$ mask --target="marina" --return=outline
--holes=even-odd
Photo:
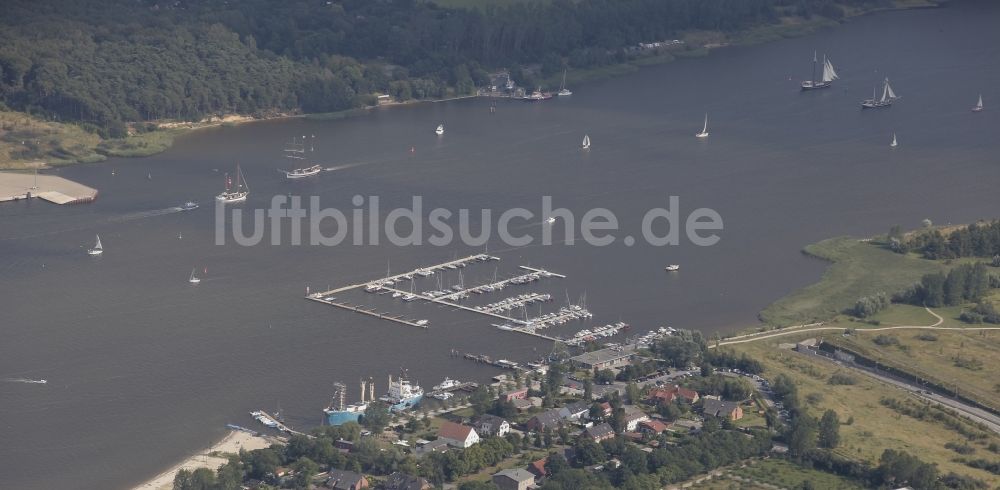
[[[27,199],[35,197],[57,204],[72,204],[93,202],[97,197],[98,190],[59,176],[49,175],[42,175],[35,173],[0,172],[0,202]]]

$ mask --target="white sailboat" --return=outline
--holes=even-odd
[[[437,135],[443,135],[444,133],[444,128],[443,124],[439,124],[436,129],[435,132]]]
[[[246,200],[248,195],[248,186],[239,165],[237,163],[236,172],[236,184],[234,189],[232,180],[228,174],[226,176],[226,184],[224,192],[216,196],[216,200],[226,203],[231,203],[242,202]]]
[[[591,145],[591,141],[590,140],[589,135],[585,135],[582,141],[582,149],[589,150]]]
[[[892,140],[890,144],[890,148],[894,148],[898,147],[898,143],[895,132],[894,134],[893,132],[892,139]]]
[[[202,280],[195,275],[196,268],[193,268],[191,274],[189,278],[189,283],[194,284],[198,284]]]
[[[981,94],[980,94],[976,105],[972,108],[972,112],[979,112],[983,111],[983,102]]]
[[[814,51],[813,68],[813,73],[811,79],[801,83],[802,90],[808,90],[831,87],[833,81],[839,78],[829,59],[824,54],[823,61],[822,76],[820,80],[816,80],[815,76],[816,72],[817,59],[817,55]]]
[[[696,134],[696,137],[700,138],[704,138],[709,136],[709,132],[707,130],[708,116],[706,112],[705,116],[703,130],[699,133]]]
[[[568,90],[566,87],[566,76],[567,72],[564,68],[564,72],[560,89],[557,93],[558,96],[567,96],[572,95],[572,91]]]
[[[873,90],[873,95],[871,99],[864,100],[861,105],[863,109],[866,108],[877,108],[888,107],[892,105],[894,101],[900,98],[892,89],[887,77],[883,83],[883,91],[880,98],[876,98],[877,88]]]
[[[100,255],[103,253],[103,249],[101,241],[98,234],[96,237],[96,242],[94,247],[88,250],[88,254],[94,256]]]
[[[306,138],[303,134],[300,144],[294,136],[289,146],[285,150],[285,157],[292,162],[293,169],[288,171],[282,170],[285,174],[287,179],[297,179],[309,177],[319,174],[322,170],[322,166],[314,164],[306,167],[298,167],[307,161],[305,145]],[[311,143],[309,152],[312,153],[315,145]],[[313,139],[316,135],[312,135]]]

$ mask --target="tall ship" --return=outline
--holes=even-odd
[[[285,158],[289,160],[293,168],[287,171],[283,171],[288,179],[298,179],[313,176],[318,174],[322,171],[322,167],[318,165],[305,166],[308,161],[306,154],[305,142],[306,138],[302,136],[301,141],[294,137],[291,142],[285,149]],[[314,152],[314,147],[311,143],[309,153]]]
[[[235,185],[230,175],[226,174],[225,191],[216,196],[216,200],[226,203],[234,203],[246,201],[248,194],[248,187],[245,178],[239,165],[237,163],[236,170],[236,180]]]
[[[877,97],[877,86],[873,91],[873,97],[865,100],[861,103],[862,109],[871,108],[882,108],[891,106],[895,100],[900,98],[895,94],[890,85],[888,78],[886,78],[883,83],[883,88],[881,97]]]
[[[411,383],[404,371],[395,381],[389,374],[389,387],[387,393],[379,399],[390,405],[391,410],[396,411],[406,410],[414,407],[421,401],[424,395],[424,391],[420,386],[415,383]]]
[[[827,88],[831,86],[833,81],[839,78],[829,59],[828,60],[824,54],[822,66],[822,76],[820,80],[816,80],[817,57],[817,53],[814,52],[813,66],[811,79],[801,82],[801,88],[803,91],[816,89]]]
[[[345,403],[346,396],[347,392],[346,385],[340,382],[334,383],[334,391],[333,398],[330,405],[323,410],[326,416],[327,424],[332,426],[341,425],[348,422],[357,422],[364,413],[368,406],[368,402],[374,399],[374,381],[369,379],[370,381],[360,380],[360,401],[349,405]],[[368,401],[366,401],[366,392],[368,395]]]

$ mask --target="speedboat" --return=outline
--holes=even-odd
[[[680,267],[678,264],[672,264],[665,267],[666,272],[667,271],[678,271]]]
[[[444,133],[444,128],[443,124],[439,124],[436,129],[435,132],[437,135],[443,135]]]
[[[314,165],[309,167],[303,168],[297,168],[290,171],[285,172],[287,179],[296,179],[308,177],[313,176],[318,174],[322,171],[322,167],[319,165]]]
[[[556,219],[554,217],[550,217],[546,219],[545,222],[550,224],[555,223]]]
[[[199,204],[195,202],[191,201],[188,201],[179,207],[183,211],[190,211],[198,208]]]

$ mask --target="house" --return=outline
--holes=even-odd
[[[352,441],[340,439],[334,443],[334,447],[341,452],[346,453],[351,452],[354,448],[354,444]]]
[[[369,483],[363,475],[351,471],[331,469],[327,474],[327,478],[324,484],[325,487],[337,490],[359,490],[368,488]]]
[[[500,399],[506,402],[511,402],[518,399],[522,400],[527,398],[528,388],[520,388],[520,389],[505,391],[500,394]]]
[[[703,416],[725,417],[734,421],[743,418],[743,411],[739,404],[734,402],[723,401],[716,398],[705,398],[703,401]]]
[[[606,423],[603,423],[587,428],[584,432],[586,436],[595,442],[600,442],[609,439],[614,438],[615,433],[612,427]]]
[[[533,462],[528,466],[527,470],[535,475],[537,479],[543,478],[548,475],[545,466],[547,461],[547,457]]]
[[[527,470],[521,469],[507,469],[499,472],[493,475],[492,479],[494,484],[501,490],[525,490],[534,484],[535,476]]]
[[[666,424],[658,420],[649,420],[645,421],[639,422],[638,427],[639,432],[651,435],[658,435],[668,430],[669,426]]]
[[[438,440],[442,440],[455,447],[463,448],[467,448],[479,442],[479,437],[475,429],[469,426],[448,421],[442,423],[438,433]]]
[[[511,402],[515,408],[518,412],[523,412],[529,410],[535,406],[532,401],[525,399],[515,399],[511,401]]]
[[[575,420],[579,420],[589,412],[590,405],[583,401],[577,401],[563,407],[559,410],[560,416],[564,419]]]
[[[634,355],[634,347],[625,346],[627,347],[615,347],[602,349],[586,353],[570,358],[570,360],[575,366],[590,370],[600,370],[619,367],[629,365]]]
[[[503,418],[490,414],[486,414],[481,416],[473,423],[473,427],[478,434],[493,436],[505,436],[510,430],[510,424]]]
[[[654,389],[649,394],[648,401],[654,404],[671,403],[679,399],[689,403],[696,403],[699,399],[699,394],[695,391],[675,385],[671,387]]]
[[[639,423],[641,422],[650,420],[649,416],[639,409],[633,406],[625,406],[625,431],[632,432],[636,431]]]
[[[610,417],[613,413],[613,409],[609,402],[603,402],[599,404],[601,409],[601,416],[607,418],[605,417]]]
[[[424,478],[414,476],[400,472],[395,472],[388,477],[384,484],[385,490],[430,490],[434,488],[433,484]]]
[[[563,424],[563,418],[560,413],[560,409],[551,409],[534,416],[525,424],[526,428],[530,431],[543,431],[547,428],[554,429]]]

